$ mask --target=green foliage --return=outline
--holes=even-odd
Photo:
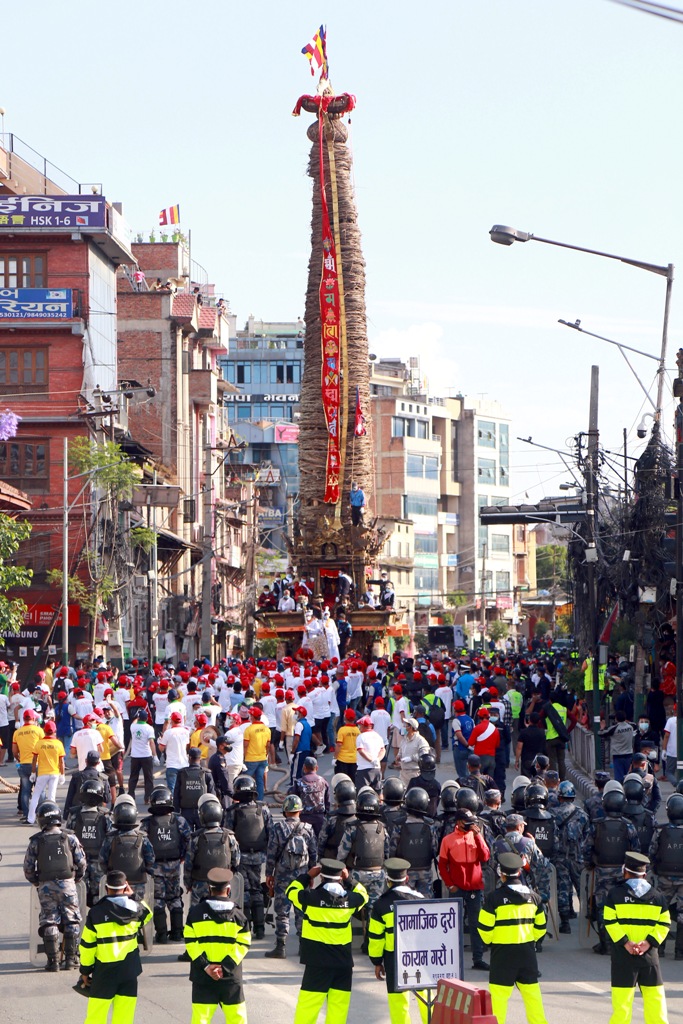
[[[495,620],[490,623],[488,627],[488,634],[491,639],[495,643],[508,637],[510,630],[509,624],[501,620]]]
[[[628,657],[630,647],[637,642],[637,633],[635,624],[627,619],[617,619],[613,626],[609,644],[610,650],[615,651],[619,654]]]
[[[138,548],[147,553],[153,549],[155,545],[157,537],[157,533],[153,529],[142,526],[130,528],[129,533],[130,544],[133,549]]]
[[[274,638],[267,638],[255,642],[254,647],[254,654],[256,658],[263,658],[272,659],[277,656],[278,641]]]
[[[443,626],[454,626],[454,617],[453,613],[448,612],[444,612],[441,616]]]
[[[106,574],[99,580],[87,586],[78,576],[68,576],[68,596],[70,601],[77,604],[93,619],[102,611],[116,590],[116,582],[114,578]],[[47,572],[47,580],[51,587],[61,588],[63,584],[63,570],[54,569]]]
[[[77,437],[69,444],[69,459],[71,468],[78,474],[88,475],[94,484],[109,491],[114,498],[130,497],[134,485],[140,481],[141,471],[136,464],[128,460],[120,445],[108,440],[100,445],[86,437]]]
[[[572,634],[573,626],[573,616],[569,612],[556,617],[555,635],[559,637],[566,637]]]
[[[549,624],[544,620],[539,620],[536,624],[534,630],[535,635],[537,638],[541,638],[548,632],[549,628]]]
[[[563,678],[567,689],[575,693],[580,697],[584,697],[584,674],[580,667],[567,667],[564,671]]]
[[[550,590],[555,586],[561,585],[567,579],[567,546],[554,544],[539,545],[536,551],[536,566],[537,588],[541,590]]]
[[[31,533],[31,526],[28,522],[16,520],[4,513],[0,513],[0,632],[16,632],[22,627],[27,605],[21,599],[9,599],[4,594],[13,588],[26,588],[30,587],[34,571],[10,563],[17,552],[20,544],[28,539]]]
[[[414,632],[413,639],[418,650],[423,651],[427,650],[429,646],[428,633],[419,630]]]
[[[453,607],[461,607],[468,603],[467,595],[461,591],[446,594],[446,600],[448,604]]]

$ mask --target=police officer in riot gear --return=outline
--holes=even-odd
[[[638,833],[641,853],[649,850],[656,824],[654,815],[646,807],[644,802],[646,798],[645,789],[642,779],[638,773],[630,773],[624,778],[623,785],[625,800],[624,815],[632,821]]]
[[[252,923],[256,940],[264,937],[265,919],[264,897],[261,879],[272,822],[271,812],[265,804],[257,801],[257,787],[253,776],[242,774],[235,779],[233,792],[234,802],[225,814],[225,826],[233,832],[240,850],[240,872],[244,879],[245,916]]]
[[[73,807],[67,822],[67,828],[76,835],[85,853],[87,864],[84,880],[87,888],[87,906],[91,907],[99,898],[100,881],[103,873],[99,863],[100,851],[106,837],[113,828],[111,816],[106,805],[107,796],[103,779],[87,778],[81,787],[77,805]]]
[[[144,831],[140,828],[137,809],[134,799],[126,793],[117,798],[113,812],[113,830],[106,836],[100,852],[99,867],[103,873],[110,871],[123,871],[137,901],[141,903],[144,899],[147,877],[154,875],[155,859],[154,850]]]
[[[215,794],[215,785],[212,773],[201,766],[201,752],[199,748],[191,747],[188,753],[189,766],[179,769],[173,793],[173,809],[185,819],[193,831],[200,827],[198,808],[200,799],[207,794]]]
[[[524,815],[526,823],[526,833],[532,836],[541,852],[546,858],[552,860],[557,853],[557,838],[554,817],[546,809],[548,794],[546,787],[542,783],[532,782],[525,790],[524,798],[525,808]]]
[[[46,971],[54,972],[60,971],[60,930],[64,936],[64,970],[78,967],[78,944],[80,916],[76,884],[84,875],[87,864],[85,854],[76,836],[63,828],[61,812],[53,801],[45,801],[38,807],[37,818],[41,831],[31,836],[24,860],[23,868],[26,879],[37,888],[40,904],[39,932],[42,937],[47,957]]]
[[[429,817],[430,803],[429,795],[421,787],[408,790],[405,798],[406,820],[399,828],[395,829],[390,837],[389,853],[393,857],[407,860],[412,864],[408,874],[409,886],[425,897],[432,897],[432,867],[438,856],[439,849],[433,830],[433,819]],[[460,790],[456,796],[464,791]]]
[[[668,822],[657,827],[651,842],[649,853],[658,889],[667,901],[669,908],[676,904],[676,921],[675,960],[683,960],[683,794],[676,792],[669,796],[666,806]],[[664,956],[665,941],[660,944],[660,956]]]
[[[621,785],[614,780],[606,785],[603,795],[603,807],[605,818],[592,822],[587,847],[587,863],[594,865],[593,898],[590,910],[592,920],[597,922],[599,941],[593,948],[595,953],[604,955],[608,952],[607,939],[603,918],[603,909],[609,890],[620,881],[626,852],[639,852],[640,846],[638,834],[630,819],[624,816],[625,798]]]
[[[351,881],[362,884],[368,895],[368,913],[385,888],[386,876],[383,865],[389,854],[389,833],[382,819],[379,798],[375,792],[367,788],[360,791],[356,803],[356,819],[347,825],[339,845],[338,859],[346,864],[350,871]]]
[[[436,817],[442,785],[436,780],[436,758],[431,752],[420,755],[418,763],[419,769],[419,775],[410,779],[407,788],[407,793],[413,788],[420,788],[426,791],[429,797],[429,808],[428,813],[430,817]]]
[[[510,800],[512,812],[524,815],[525,810],[525,792],[530,782],[528,777],[521,775],[516,777],[513,781]]]
[[[354,783],[347,777],[341,777],[333,789],[333,793],[336,807],[334,812],[328,816],[318,836],[318,858],[337,859],[339,845],[347,827],[355,821],[356,813],[356,789]]]
[[[150,815],[140,823],[153,848],[155,857],[154,878],[154,899],[153,918],[156,942],[163,945],[168,941],[167,910],[170,917],[170,938],[173,943],[183,941],[183,909],[180,877],[181,865],[191,838],[191,830],[184,818],[173,811],[173,802],[170,790],[165,786],[158,786],[153,790],[149,807]]]
[[[384,822],[390,834],[397,824],[401,824],[405,821],[406,813],[403,803],[406,791],[406,784],[399,777],[390,777],[385,779],[382,785],[382,810]]]

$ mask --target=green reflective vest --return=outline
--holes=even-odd
[[[559,734],[550,719],[546,717],[546,740],[551,740],[557,738]],[[567,716],[567,709],[563,705],[553,702],[552,706],[566,726]]]
[[[523,695],[517,690],[513,688],[506,693],[506,696],[509,701],[511,707],[513,720],[515,720],[519,718],[523,704]]]
[[[591,658],[588,662],[584,671],[584,688],[586,692],[593,690],[593,674],[592,669],[593,663]],[[598,672],[598,687],[601,691],[605,689],[605,682],[607,666],[605,665],[600,665]]]

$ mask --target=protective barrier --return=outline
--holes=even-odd
[[[497,1024],[497,1018],[493,1015],[490,994],[487,989],[481,989],[471,984],[455,980],[441,980],[438,984],[432,1011],[431,1024]]]
[[[579,939],[579,945],[583,948],[591,948],[597,942],[599,937],[591,922],[594,888],[594,869],[583,869],[581,873],[580,884]]]
[[[550,864],[550,896],[547,908],[547,937],[555,940],[559,940],[559,918],[557,888],[557,878],[555,866]]]
[[[38,894],[38,890],[35,886],[31,886],[29,920],[29,959],[32,965],[39,967],[44,967],[46,962],[46,954],[42,938],[39,934],[40,901]],[[86,884],[80,880],[76,885],[81,916],[81,922],[80,931],[82,932],[88,908],[86,904],[87,894]]]

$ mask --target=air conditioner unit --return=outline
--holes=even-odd
[[[146,591],[147,589],[148,583],[146,575],[133,575],[133,589],[140,591]]]

